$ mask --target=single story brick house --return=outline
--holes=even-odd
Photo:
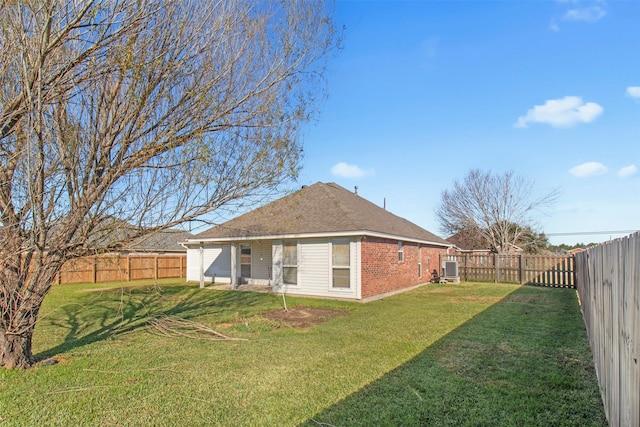
[[[187,249],[187,280],[203,283],[230,283],[233,289],[246,284],[270,286],[273,291],[302,295],[364,300],[407,289],[430,281],[432,269],[439,270],[439,254],[445,254],[452,244],[405,219],[399,217],[334,183],[318,182],[192,237],[182,243]]]

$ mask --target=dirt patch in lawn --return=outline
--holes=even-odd
[[[283,310],[272,311],[263,313],[262,317],[272,320],[285,323],[294,328],[299,329],[303,329],[325,322],[334,318],[348,315],[349,311],[347,310],[342,310],[322,308],[317,308],[302,306],[290,308],[287,311]]]

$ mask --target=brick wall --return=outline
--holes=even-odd
[[[444,248],[421,245],[422,269],[422,278],[418,274],[418,244],[409,242],[403,242],[404,260],[398,262],[398,241],[394,240],[369,237],[361,242],[362,282],[362,299],[414,286],[429,281],[431,277],[431,272],[434,268],[439,271],[439,255],[447,252]]]

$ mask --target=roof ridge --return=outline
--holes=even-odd
[[[357,223],[354,219],[351,210],[347,208],[345,204],[335,195],[333,191],[326,187],[330,187],[334,189],[334,190],[349,191],[344,188],[333,182],[325,184],[323,183],[323,189],[335,203],[342,213],[350,222],[352,227],[357,228]]]
[[[420,227],[405,218],[399,216],[390,211],[359,195],[350,191],[347,189],[333,182],[326,184],[336,189],[345,192],[349,197],[358,197],[358,203],[363,203],[378,211],[380,214],[389,215],[408,225]],[[360,228],[358,218],[354,218],[354,216],[358,215],[358,211],[352,209],[340,200],[339,199],[335,201],[340,205],[342,211],[348,218],[354,228]],[[375,231],[372,228],[370,231]]]
[[[274,201],[268,203],[199,234],[196,238],[220,238],[227,239],[237,237],[246,238],[254,236],[302,235],[312,233],[343,233],[347,232],[366,233],[381,233],[393,236],[400,236],[445,244],[444,240],[414,223],[335,183],[316,182]]]
[[[401,217],[369,200],[361,196],[357,193],[354,193],[345,188],[338,185],[334,183],[331,183],[336,185],[336,187],[346,192],[351,196],[354,196],[358,198],[358,202],[367,204],[379,211],[384,213],[389,214],[406,222],[411,224],[411,222]],[[351,211],[354,212],[356,211]]]

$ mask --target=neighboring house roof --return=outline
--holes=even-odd
[[[334,183],[323,183],[319,182],[309,186],[305,186],[300,190],[199,234],[190,240],[228,240],[236,238],[253,238],[269,236],[287,236],[294,235],[359,233],[367,235],[385,235],[438,244],[444,246],[452,246],[447,241],[401,217],[397,216],[350,191]]]
[[[463,230],[458,233],[446,239],[453,244],[461,250],[466,251],[490,251],[491,246],[485,237],[477,233],[467,230]]]
[[[489,241],[484,236],[470,230],[463,230],[458,233],[448,238],[447,240],[454,245],[461,251],[466,252],[493,252]],[[509,250],[504,253],[518,253],[523,251],[522,247],[512,244],[508,244]],[[500,246],[496,249],[500,252]]]
[[[137,240],[128,245],[125,250],[139,252],[184,252],[185,248],[179,243],[193,237],[193,234],[186,231],[169,229],[159,232],[152,233]]]

